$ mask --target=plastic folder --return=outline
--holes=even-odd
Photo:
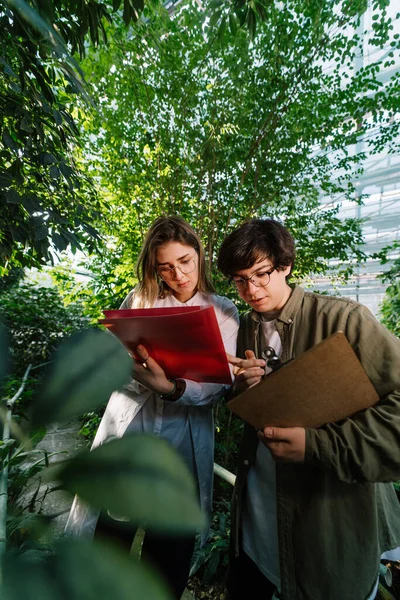
[[[232,379],[219,327],[213,305],[208,306],[200,306],[161,308],[143,309],[125,309],[104,311],[106,318],[99,322],[104,325],[124,344],[131,353],[135,356],[135,348],[140,344],[144,345],[153,359],[162,367],[169,378],[184,378],[200,382],[219,383],[231,384]]]
[[[339,332],[334,334],[311,349],[265,377],[260,383],[247,390],[229,402],[228,408],[259,430],[267,426],[290,427],[298,426],[317,428],[329,422],[337,422],[377,403],[379,399],[376,391],[344,334]]]

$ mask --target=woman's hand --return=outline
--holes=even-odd
[[[139,360],[133,359],[134,364],[133,371],[133,378],[149,390],[160,395],[164,395],[172,393],[175,388],[174,383],[168,380],[163,370],[154,359],[152,359],[144,346],[140,345],[135,350],[136,354],[141,358]]]
[[[228,362],[234,367],[233,372],[235,376],[235,385],[239,390],[241,392],[250,387],[258,383],[264,374],[265,360],[261,359],[256,359],[254,352],[250,350],[245,350],[246,359],[241,359],[227,353]]]

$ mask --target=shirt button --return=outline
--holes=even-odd
[[[244,465],[248,466],[249,464],[249,462],[246,458],[244,461]]]
[[[288,321],[288,323],[292,323],[293,321],[293,319],[289,318]]]

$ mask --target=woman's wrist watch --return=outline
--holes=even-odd
[[[159,394],[159,397],[164,400],[171,401],[175,401],[179,399],[183,394],[186,388],[186,384],[185,380],[181,379],[169,379],[170,382],[174,384],[174,388],[171,392],[164,394]]]

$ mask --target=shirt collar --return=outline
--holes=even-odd
[[[171,293],[171,295],[173,303],[180,307],[185,306],[194,306],[198,300],[199,298],[200,292],[198,291],[197,290],[196,294],[187,301],[182,303]]]
[[[289,286],[292,288],[292,292],[282,310],[277,318],[277,320],[282,322],[286,324],[291,324],[294,320],[297,313],[301,305],[304,295],[304,291],[301,287],[296,284]],[[251,318],[255,321],[259,322],[263,320],[262,314],[257,312],[253,309],[251,312]]]

